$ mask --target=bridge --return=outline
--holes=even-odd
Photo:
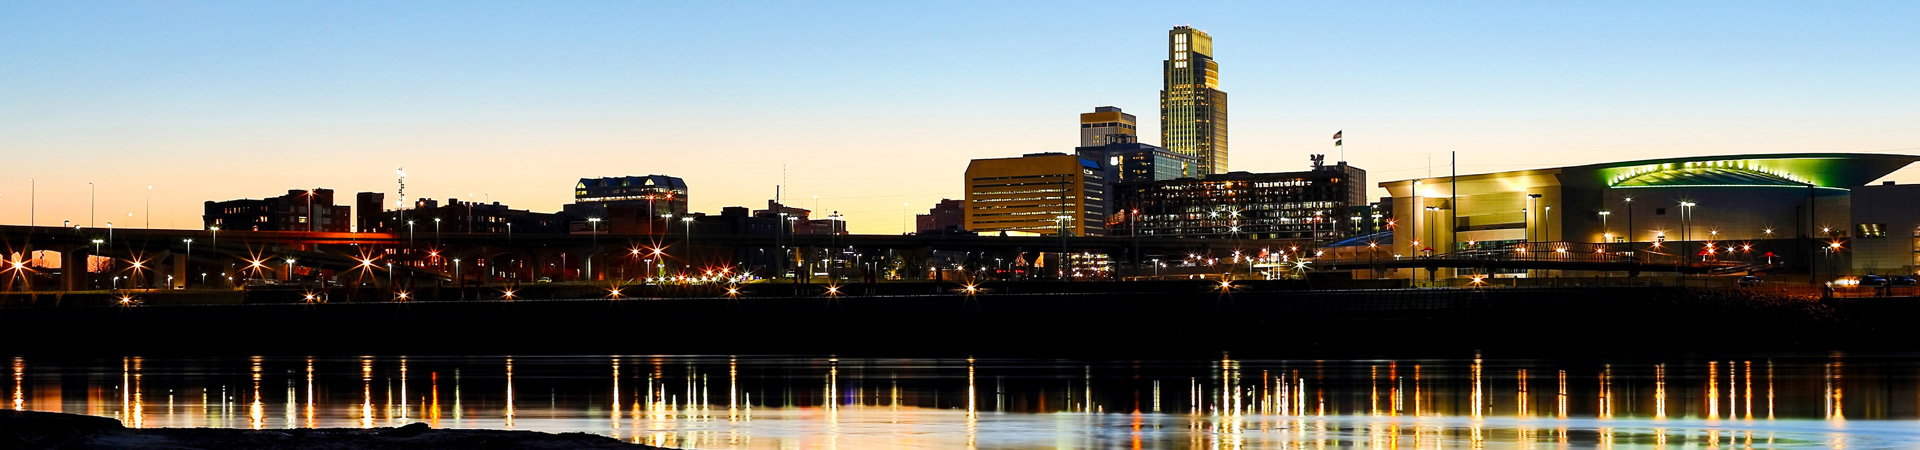
[[[289,232],[63,227],[0,226],[0,258],[12,258],[0,268],[6,272],[7,290],[29,290],[34,278],[55,278],[63,291],[135,286],[180,288],[192,284],[227,287],[243,283],[348,278],[356,283],[449,282],[462,283],[529,282],[543,278],[555,280],[605,280],[725,269],[776,275],[791,269],[832,265],[849,271],[913,273],[933,269],[912,261],[937,252],[958,252],[977,265],[996,264],[1012,269],[1017,260],[1037,258],[1039,252],[1093,254],[1141,260],[1149,255],[1226,255],[1236,251],[1304,245],[1300,240],[1024,236],[760,234],[616,234],[608,233],[542,234],[409,232],[387,233]],[[35,259],[40,252],[57,253],[56,262]],[[876,259],[889,265],[859,267]],[[85,272],[64,269],[87,266]]]
[[[278,232],[0,226],[0,258],[13,258],[0,267],[4,290],[33,290],[33,281],[54,282],[65,291],[137,287],[152,288],[219,287],[294,281],[386,285],[422,283],[524,283],[543,279],[599,281],[724,273],[778,278],[789,271],[799,274],[831,273],[868,280],[924,278],[943,267],[929,262],[937,251],[964,266],[1010,269],[1045,267],[1051,273],[1060,263],[1036,264],[1040,252],[1082,254],[1115,259],[1114,267],[1129,267],[1153,258],[1193,261],[1265,254],[1269,261],[1299,262],[1288,255],[1319,254],[1309,241],[1272,239],[1207,239],[1164,237],[1073,237],[1041,236],[753,234],[614,234],[608,233],[538,234],[408,232],[394,233]],[[1312,271],[1464,268],[1483,273],[1500,270],[1666,272],[1710,274],[1767,268],[1729,250],[1688,257],[1662,251],[1686,245],[1634,249],[1621,244],[1538,242],[1515,247],[1407,257],[1382,256],[1348,248],[1330,248],[1332,255],[1309,259]],[[34,256],[54,252],[57,263]]]

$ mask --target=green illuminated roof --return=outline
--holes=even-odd
[[[1607,187],[1647,187],[1719,186],[1723,187],[1808,186],[1848,189],[1865,185],[1919,160],[1920,156],[1889,154],[1805,153],[1801,154],[1767,154],[1688,157],[1599,164],[1566,168],[1565,173],[1573,176],[1562,180],[1568,182],[1583,178]]]
[[[1757,171],[1735,168],[1707,167],[1653,171],[1641,174],[1613,183],[1613,187],[1699,186],[1786,186],[1797,187],[1807,185],[1783,177]]]

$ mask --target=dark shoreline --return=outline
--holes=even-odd
[[[1218,290],[1191,283],[1178,291],[1026,294],[991,290],[979,295],[930,295],[548,300],[108,307],[0,308],[0,336],[8,353],[25,355],[394,354],[693,354],[893,357],[1220,358],[1301,358],[1450,355],[1482,351],[1520,355],[1691,354],[1881,352],[1920,351],[1920,342],[1907,338],[1910,318],[1920,313],[1920,300],[1905,298],[1828,299],[1763,290],[1664,287],[1330,290]]]
[[[659,449],[651,446],[621,442],[613,438],[583,433],[554,434],[529,431],[432,429],[421,423],[391,428],[347,429],[336,428],[251,430],[204,428],[166,428],[128,429],[117,419],[62,413],[0,410],[0,448],[96,449],[117,448],[178,449],[182,448],[299,450],[352,448],[363,449]]]

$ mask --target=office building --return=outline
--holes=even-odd
[[[1100,146],[1114,143],[1137,142],[1136,119],[1134,115],[1123,113],[1120,108],[1111,106],[1101,106],[1095,108],[1094,112],[1080,114],[1080,147]]]
[[[349,232],[352,226],[350,222],[351,207],[333,204],[333,189],[289,189],[286,195],[262,199],[242,199],[219,202],[209,201],[204,203],[203,224],[206,228],[217,227],[225,231],[286,231]]]
[[[1320,155],[1314,155],[1312,169],[1307,171],[1270,173],[1231,172],[1198,179],[1188,178],[1154,182],[1139,189],[1128,190],[1122,194],[1117,214],[1120,218],[1111,222],[1108,227],[1115,235],[1170,236],[1224,238],[1295,239],[1307,243],[1328,241],[1353,234],[1359,224],[1349,217],[1355,192],[1367,188],[1349,174],[1365,172],[1342,163],[1331,166],[1323,165]]]
[[[1134,142],[1123,142],[1094,146],[1077,147],[1074,153],[1084,159],[1101,162],[1107,170],[1106,179],[1116,185],[1141,185],[1153,182],[1194,176],[1192,172],[1195,165],[1193,158],[1156,146]]]
[[[1014,158],[978,159],[971,161],[966,171],[965,229],[983,234],[998,233],[1029,235],[1099,236],[1104,234],[1106,218],[1106,169],[1098,162],[1063,153],[1036,153]]]
[[[643,208],[647,216],[684,216],[688,214],[688,189],[684,181],[677,177],[661,175],[634,176],[579,179],[574,188],[575,202],[563,207],[564,212],[583,218],[606,217],[608,207],[626,207]]]
[[[1163,82],[1160,99],[1162,146],[1195,159],[1198,168],[1195,177],[1228,172],[1227,94],[1219,89],[1218,65],[1213,58],[1214,51],[1210,34],[1185,26],[1178,26],[1169,31],[1168,58],[1164,63]]]

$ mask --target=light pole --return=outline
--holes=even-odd
[[[586,275],[589,280],[593,280],[592,263],[594,254],[597,253],[597,224],[602,220],[598,217],[588,218],[591,227],[590,234],[590,241],[591,243],[589,251],[585,258],[585,263]]]
[[[145,217],[146,229],[151,229],[151,195],[153,187],[152,185],[148,185],[146,189],[145,210],[146,208]]]
[[[455,263],[454,267],[454,271],[456,284],[456,288],[463,289],[464,287],[464,280],[460,273],[461,271],[461,258],[456,258],[452,260]],[[462,292],[462,297],[464,300],[464,292]]]
[[[97,213],[97,199],[95,183],[89,182],[90,209],[89,214],[89,227],[94,227]]]
[[[1631,203],[1633,201],[1632,197],[1625,197],[1624,200],[1628,215],[1628,225],[1629,230],[1626,234],[1629,253],[1638,256],[1633,235],[1637,232],[1633,224],[1634,210]]]
[[[189,272],[192,258],[192,248],[193,238],[182,239],[186,246],[186,261],[182,268],[188,268]],[[182,280],[184,285],[187,280]],[[204,283],[204,277],[203,275],[203,285]]]
[[[1682,252],[1686,251],[1687,245],[1690,241],[1691,215],[1691,209],[1698,204],[1690,201],[1684,201],[1679,204],[1682,208],[1682,213],[1681,217],[1682,223]],[[1684,259],[1686,255],[1682,254],[1681,253],[1680,257]]]
[[[113,242],[114,226],[112,222],[107,222],[107,228],[109,229],[108,242],[110,246]]]
[[[1611,240],[1611,234],[1610,229],[1608,226],[1608,220],[1611,212],[1606,210],[1598,211],[1598,215],[1603,219],[1603,236],[1602,243],[1605,243]]]
[[[291,281],[292,270],[291,267],[296,261],[294,258],[285,258],[286,272],[284,277],[287,281]]]
[[[437,248],[441,243],[441,225],[442,219],[438,217],[434,218],[435,232],[435,244]]]

